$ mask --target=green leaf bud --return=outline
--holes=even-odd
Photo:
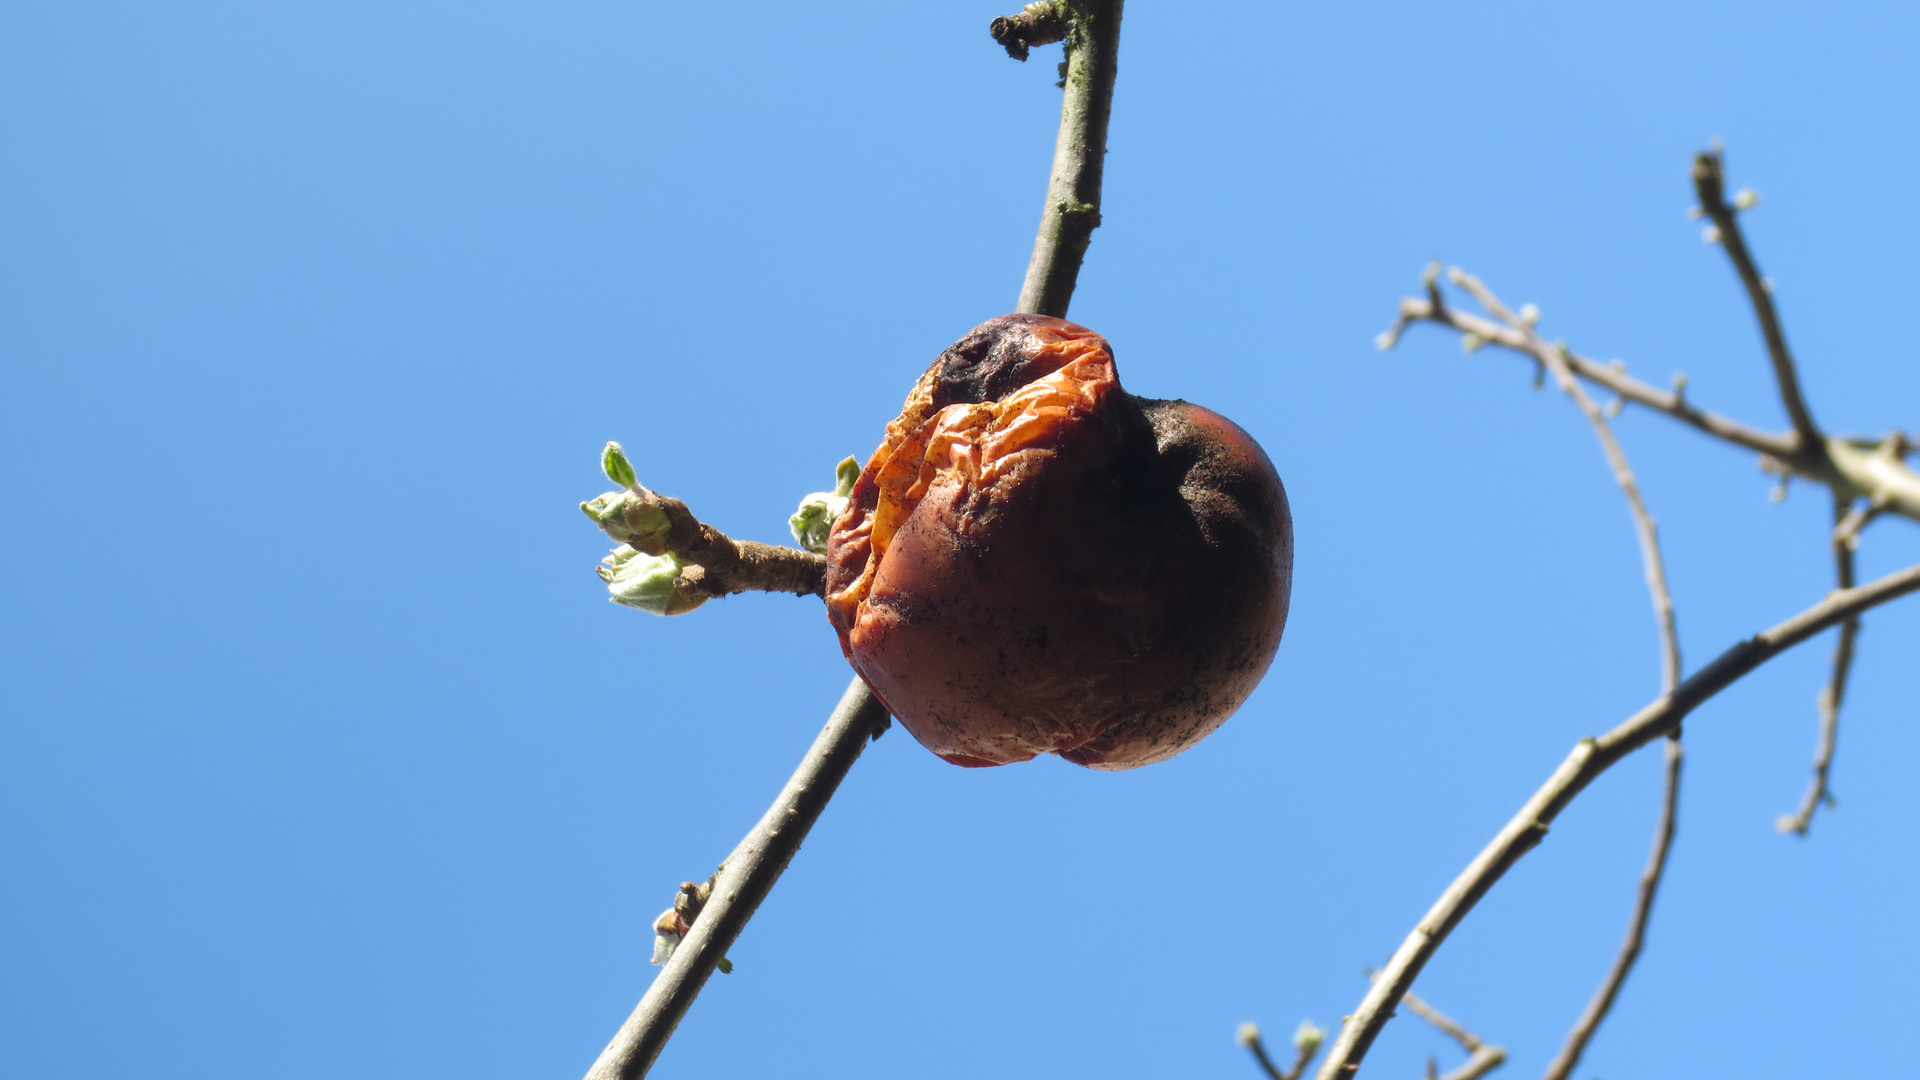
[[[836,486],[834,494],[845,499],[850,496],[861,472],[860,466],[856,458],[849,456],[836,467]]]
[[[1309,1020],[1302,1020],[1293,1037],[1293,1045],[1298,1052],[1305,1054],[1316,1050],[1324,1041],[1327,1033]]]
[[[623,489],[634,487],[638,483],[635,471],[625,455],[622,447],[617,442],[609,441],[604,448],[602,458],[602,467],[608,479]]]
[[[829,530],[846,509],[853,488],[860,474],[860,466],[855,458],[849,457],[836,467],[836,484],[834,492],[814,492],[805,497],[789,520],[790,529],[796,541],[803,549],[818,554],[826,554]]]
[[[658,615],[676,615],[691,611],[705,602],[706,597],[685,598],[674,586],[680,572],[688,564],[676,554],[648,555],[623,544],[604,559],[597,572],[607,584],[612,602]]]
[[[581,510],[614,541],[631,544],[642,551],[657,555],[663,548],[672,525],[665,512],[651,498],[632,490],[605,493],[579,505]]]

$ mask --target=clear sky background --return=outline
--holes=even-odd
[[[608,604],[592,569],[607,545],[573,507],[601,490],[600,444],[623,440],[644,479],[736,536],[779,542],[793,503],[874,444],[916,375],[951,339],[1013,305],[1040,208],[1058,113],[1054,47],[1014,64],[985,35],[996,3],[60,3],[7,4],[0,46],[0,862],[0,1076],[19,1078],[577,1077],[646,987],[651,922],[681,879],[704,877],[765,808],[849,677],[817,601],[754,594],[664,621]],[[1336,1024],[1426,906],[1581,736],[1613,726],[1658,691],[1656,639],[1627,514],[1583,420],[1520,361],[1418,327],[1389,355],[1371,345],[1428,258],[1446,257],[1545,312],[1542,330],[1659,384],[1683,369],[1698,402],[1784,429],[1753,323],[1722,256],[1687,219],[1689,154],[1724,136],[1732,182],[1761,192],[1748,232],[1779,296],[1817,418],[1838,432],[1920,428],[1912,319],[1920,237],[1920,15],[1911,3],[1132,4],[1126,16],[1104,214],[1070,314],[1110,337],[1130,389],[1214,406],[1260,438],[1289,485],[1299,538],[1292,621],[1265,685],[1223,730],[1174,762],[1111,776],[1049,760],[989,771],[949,767],[897,729],[872,747],[658,1064],[657,1076],[1253,1078],[1235,1025]],[[1646,957],[1579,1077],[1887,1075],[1911,1068],[1920,959],[1919,602],[1869,616],[1834,778],[1840,802],[1803,843],[1772,831],[1803,790],[1829,640],[1803,646],[1695,715],[1680,837]],[[1611,960],[1652,831],[1660,770],[1652,752],[1607,775],[1455,935],[1418,989],[1537,1074]],[[1777,506],[1752,458],[1631,409],[1618,424],[1663,530],[1689,665],[1818,600],[1831,585],[1823,492],[1802,487]],[[1406,1077],[1459,1051],[1409,1017],[1379,1043],[1366,1075]],[[1868,532],[1864,575],[1920,560],[1920,528],[1895,520]]]

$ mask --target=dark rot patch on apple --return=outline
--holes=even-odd
[[[1165,760],[1210,734],[1245,701],[1266,671],[1279,643],[1288,608],[1292,558],[1291,520],[1281,479],[1257,442],[1226,418],[1191,403],[1137,398],[1120,388],[1108,342],[1083,326],[1043,315],[1008,315],[978,326],[939,357],[919,380],[859,480],[828,541],[828,612],[851,664],[920,743],[954,764],[977,767],[1022,761],[1049,751],[1089,768],[1121,770]]]

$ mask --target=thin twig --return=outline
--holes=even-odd
[[[1469,1056],[1465,1063],[1442,1076],[1438,1071],[1437,1060],[1428,1058],[1427,1075],[1431,1080],[1476,1080],[1505,1062],[1508,1053],[1504,1048],[1486,1042],[1409,990],[1402,998],[1401,1004],[1444,1034],[1458,1042]],[[1369,968],[1365,973],[1370,980],[1378,981],[1379,973]]]
[[[1834,800],[1829,790],[1829,774],[1836,745],[1838,721],[1853,661],[1860,620],[1855,617],[1841,622],[1833,654],[1830,679],[1818,698],[1819,724],[1817,744],[1812,766],[1813,776],[1796,812],[1781,817],[1776,824],[1780,832],[1806,836],[1816,810],[1823,804],[1831,806]],[[1843,589],[1851,588],[1854,581],[1854,540],[1864,518],[1857,522],[1845,504],[1836,500],[1834,511],[1837,522],[1832,542],[1838,586]]]
[[[1068,20],[1061,120],[1043,215],[1016,311],[1064,317],[1093,231],[1100,223],[1102,181],[1124,0],[1066,0]]]
[[[1270,1080],[1299,1080],[1321,1045],[1323,1033],[1309,1024],[1303,1024],[1302,1031],[1312,1031],[1313,1037],[1309,1039],[1296,1035],[1295,1042],[1295,1061],[1286,1071],[1279,1069],[1266,1050],[1260,1031],[1256,1025],[1250,1023],[1241,1026],[1239,1041],[1248,1048],[1258,1065]]]
[[[623,491],[606,493],[580,507],[612,539],[648,556],[672,554],[685,560],[672,585],[684,599],[694,601],[752,591],[767,591],[824,596],[826,559],[809,551],[751,541],[737,541],[695,517],[682,500],[658,494],[634,482]]]
[[[1676,831],[1678,798],[1684,755],[1677,729],[1666,738],[1663,795],[1652,849],[1639,880],[1634,910],[1623,942],[1612,965],[1543,1076],[1543,1080],[1565,1080],[1577,1066],[1586,1047],[1610,1011],[1643,946],[1646,929]]]
[[[709,977],[780,876],[869,739],[887,722],[886,711],[857,676],[798,768],[768,811],[722,865],[710,897],[640,1002],[587,1073],[587,1080],[634,1080],[645,1075]]]
[[[1795,362],[1788,348],[1772,296],[1772,285],[1761,274],[1748,249],[1738,221],[1738,209],[1725,200],[1723,155],[1717,147],[1696,155],[1691,173],[1702,211],[1706,214],[1744,287],[1761,329],[1782,402],[1789,416],[1801,449],[1817,458],[1825,456],[1825,437],[1814,421],[1800,389]]]
[[[1885,502],[1871,499],[1846,512],[1836,525],[1833,536],[1834,542],[1838,544],[1845,544],[1850,550],[1857,546],[1859,536],[1864,529],[1868,525],[1885,510]]]
[[[1666,578],[1655,521],[1646,506],[1629,463],[1601,407],[1593,401],[1572,373],[1567,351],[1563,345],[1547,345],[1533,329],[1532,321],[1515,314],[1477,278],[1455,267],[1450,278],[1477,298],[1489,311],[1523,336],[1526,351],[1540,359],[1557,383],[1589,420],[1629,507],[1640,546],[1645,578],[1656,616],[1661,647],[1663,693],[1671,690],[1679,681],[1681,663],[1674,609]]]
[[[1572,372],[1630,402],[1650,408],[1721,440],[1761,454],[1763,466],[1818,482],[1846,497],[1865,496],[1875,501],[1883,511],[1920,521],[1920,474],[1904,462],[1912,447],[1899,431],[1877,441],[1830,437],[1818,458],[1802,451],[1797,435],[1766,432],[1696,406],[1681,390],[1662,390],[1628,375],[1621,369],[1565,350],[1565,360]],[[1536,353],[1528,335],[1492,319],[1459,310],[1437,296],[1437,288],[1430,287],[1428,298],[1402,298],[1394,324],[1375,339],[1381,348],[1391,348],[1412,322],[1433,322],[1461,332],[1466,345],[1492,344],[1526,355],[1537,364],[1546,364],[1546,358]]]
[[[1284,1072],[1277,1067],[1267,1052],[1262,1039],[1256,1034],[1243,1040],[1243,1045],[1246,1045],[1260,1068],[1272,1080],[1297,1080],[1298,1074],[1291,1071]]]
[[[867,741],[884,729],[889,717],[863,681],[855,677],[802,763],[765,816],[723,865],[713,895],[642,999],[587,1074],[587,1080],[635,1080],[644,1077],[691,1004],[783,870]],[[1047,208],[1018,310],[1064,316],[1072,296],[1088,233],[1097,221],[1100,182],[1117,57],[1122,0],[1077,0],[1073,4],[1065,101]],[[1084,215],[1056,213],[1055,186],[1074,193],[1076,200],[1089,191],[1093,217],[1074,241],[1071,220],[1084,221]],[[1049,306],[1029,306],[1026,297],[1030,290]]]
[[[1724,441],[1781,460],[1790,459],[1797,449],[1793,436],[1770,433],[1695,406],[1682,392],[1663,390],[1628,375],[1613,366],[1568,351],[1564,354],[1569,368],[1580,377],[1597,384],[1628,401],[1654,409]],[[1397,342],[1400,332],[1412,322],[1429,321],[1446,325],[1480,341],[1526,354],[1540,364],[1546,360],[1532,351],[1527,335],[1490,319],[1463,312],[1448,304],[1434,305],[1431,299],[1403,298],[1394,327],[1379,336],[1378,343],[1387,348]]]
[[[1528,352],[1540,357],[1562,390],[1572,398],[1591,423],[1631,511],[1639,541],[1646,582],[1656,614],[1661,648],[1663,693],[1672,693],[1679,682],[1682,663],[1674,609],[1666,579],[1656,523],[1645,505],[1625,455],[1605,415],[1572,375],[1563,346],[1546,346],[1533,329],[1534,318],[1519,318],[1476,278],[1455,269],[1453,280],[1480,300],[1489,312],[1527,336]],[[1640,953],[1676,828],[1683,755],[1677,730],[1668,736],[1661,804],[1652,849],[1640,879],[1626,935],[1612,965],[1544,1075],[1544,1080],[1567,1080],[1609,1012]]]
[[[1535,794],[1442,894],[1397,951],[1356,1011],[1349,1016],[1318,1075],[1319,1080],[1344,1080],[1353,1074],[1391,1015],[1393,1003],[1400,1001],[1445,939],[1496,882],[1544,838],[1552,821],[1597,777],[1637,749],[1676,730],[1692,710],[1777,655],[1819,633],[1873,607],[1920,590],[1920,564],[1855,588],[1836,592],[1796,616],[1732,647],[1603,737],[1583,739]]]
[[[1403,997],[1401,1003],[1410,1011],[1461,1044],[1470,1057],[1461,1066],[1438,1077],[1438,1080],[1475,1080],[1503,1064],[1507,1056],[1506,1049],[1485,1042],[1409,990]],[[1436,1064],[1429,1060],[1429,1074],[1436,1072]]]

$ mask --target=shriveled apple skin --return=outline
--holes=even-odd
[[[1261,680],[1278,646],[1287,613],[1292,563],[1292,525],[1281,478],[1256,442],[1228,419],[1190,403],[1136,398],[1120,388],[1106,341],[1078,324],[1038,315],[1009,315],[982,324],[941,355],[921,378],[864,471],[828,541],[828,612],[850,662],[895,716],[925,746],[954,764],[986,767],[1050,752],[1094,769],[1120,770],[1164,760],[1195,744],[1233,713]]]

